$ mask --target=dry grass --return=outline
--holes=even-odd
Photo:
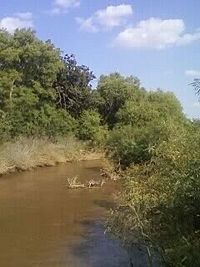
[[[59,139],[55,142],[53,142],[48,139],[25,138],[21,138],[14,142],[8,142],[0,146],[0,174],[2,174],[13,171],[18,170],[28,170],[40,166],[52,166],[58,163],[63,163],[69,161],[79,160],[83,160],[87,159],[87,151],[85,145],[72,137]]]

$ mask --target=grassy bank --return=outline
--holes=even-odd
[[[59,163],[63,163],[71,161],[87,160],[96,159],[103,157],[102,153],[99,153],[89,150],[87,146],[82,142],[79,141],[72,137],[65,138],[67,139],[61,138],[56,141],[52,141],[48,139],[28,138],[21,138],[16,141],[11,142],[7,142],[1,145],[0,146],[0,175],[19,170],[29,170],[36,167],[49,166],[53,166]]]

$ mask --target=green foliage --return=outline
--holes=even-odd
[[[79,123],[77,135],[81,140],[88,140],[92,142],[94,146],[95,145],[103,145],[107,136],[107,131],[106,127],[102,126],[101,125],[101,121],[100,114],[95,111],[84,111],[81,115],[80,120],[79,118]]]
[[[133,163],[143,163],[151,159],[152,153],[161,141],[167,141],[169,136],[169,128],[172,125],[183,124],[187,122],[182,112],[181,106],[179,102],[172,93],[165,93],[161,91],[151,92],[147,92],[138,90],[137,95],[134,99],[126,101],[124,105],[117,113],[117,127],[114,128],[111,133],[107,144],[109,153],[112,159],[120,164],[124,167],[126,167]]]
[[[151,154],[149,141],[147,138],[147,132],[143,132],[143,128],[141,131],[139,128],[134,128],[129,125],[130,126],[126,126],[118,128],[113,130],[109,137],[107,142],[107,146],[106,146],[109,153],[109,156],[117,163],[123,167],[127,167],[128,166],[132,163],[140,163],[148,160],[151,158]]]
[[[55,135],[65,136],[69,134],[67,133],[73,132],[76,128],[76,122],[71,116],[71,115],[64,110],[62,109],[55,109],[55,108],[48,105],[46,105],[41,111],[37,120],[40,128],[44,129],[44,135],[51,136],[57,136]]]
[[[51,106],[47,104],[40,108],[40,109],[23,112],[23,110],[15,110],[15,112],[11,112],[7,115],[7,119],[10,123],[10,136],[13,137],[22,135],[25,136],[48,136],[50,137],[58,135],[66,135],[70,132],[74,131],[76,127],[76,123],[74,119],[65,111],[61,109],[58,110]]]
[[[93,73],[89,69],[89,68],[83,65],[81,66],[78,65],[74,55],[66,55],[62,60],[64,67],[58,72],[56,81],[54,82],[53,86],[56,92],[57,96],[57,105],[62,108],[69,112],[75,118],[79,117],[82,112],[87,109],[90,109],[93,103],[92,89],[90,83],[95,77]]]
[[[97,87],[97,92],[99,95],[98,103],[99,109],[100,114],[101,114],[104,121],[111,129],[117,121],[116,115],[120,108],[122,108],[125,103],[128,99],[137,98],[138,98],[138,95],[142,94],[143,89],[139,90],[140,85],[138,79],[135,78],[131,76],[132,77],[126,77],[126,78],[117,73],[113,73],[108,76],[101,76]]]
[[[75,129],[75,122],[67,112],[61,109],[56,109],[56,95],[53,84],[57,76],[58,71],[64,67],[63,63],[60,59],[60,52],[50,41],[44,42],[38,39],[33,31],[27,30],[16,30],[13,35],[1,30],[0,33],[0,44],[1,48],[0,53],[0,107],[3,113],[3,117],[1,120],[1,128],[0,135],[3,139],[5,135],[13,137],[21,135],[45,135],[49,136],[56,135],[63,135]]]
[[[13,35],[1,30],[0,35],[1,50],[0,51],[0,88],[6,100],[0,105],[5,104],[0,108],[5,108],[7,107],[6,103],[12,104],[14,97],[14,93],[20,91],[21,86],[29,88],[29,89],[39,87],[39,97],[41,102],[46,101],[53,100],[55,97],[51,86],[56,77],[58,70],[62,68],[63,64],[60,60],[60,51],[53,46],[50,42],[44,42],[38,39],[33,31],[29,30],[16,30]]]
[[[117,113],[117,127],[115,126],[111,133],[107,143],[108,152],[111,158],[122,167],[129,167],[124,174],[124,189],[121,196],[119,207],[113,211],[109,224],[110,230],[116,234],[121,240],[130,245],[137,244],[148,247],[153,255],[156,249],[162,257],[166,265],[183,267],[184,266],[191,267],[199,266],[200,262],[200,223],[199,219],[200,215],[199,203],[200,199],[200,157],[199,153],[200,149],[200,144],[199,140],[200,132],[199,121],[195,121],[191,122],[185,118],[180,104],[173,94],[160,91],[152,92],[143,92],[138,98],[127,100]]]
[[[156,125],[158,121],[165,121],[169,119],[181,120],[185,117],[182,112],[182,108],[179,101],[178,101],[173,93],[165,92],[159,90],[154,92],[146,92],[141,96],[136,99],[126,101],[125,105],[119,110],[117,114],[118,122],[123,125],[128,125],[130,124],[134,126],[142,127],[148,124],[154,122]]]
[[[11,124],[10,126],[10,121],[7,120],[6,115],[1,109],[0,112],[0,143],[2,143],[10,139],[10,130]]]
[[[168,141],[162,141],[154,151],[151,161],[143,165],[134,165],[126,172],[124,184],[125,189],[121,197],[121,203],[118,209],[112,214],[111,221],[111,229],[121,238],[130,244],[137,243],[143,244],[153,249],[158,249],[162,255],[165,262],[168,266],[192,267],[199,266],[200,262],[200,209],[199,205],[200,199],[200,159],[199,154],[200,148],[199,135],[200,131],[195,131],[192,126],[178,127],[175,126],[170,128]]]
[[[95,135],[98,130],[99,130],[100,124],[100,117],[98,113],[94,111],[84,111],[81,116],[79,121],[78,134],[80,139],[85,140],[94,140]]]

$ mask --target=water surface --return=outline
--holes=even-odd
[[[109,238],[104,232],[103,224],[108,210],[113,204],[113,194],[117,191],[117,187],[116,183],[112,182],[107,183],[103,188],[93,189],[88,189],[68,190],[66,186],[66,177],[71,177],[77,174],[82,182],[92,179],[100,179],[100,168],[102,164],[100,161],[87,161],[78,163],[71,163],[54,167],[38,169],[30,172],[26,172],[11,174],[0,178],[0,267],[34,267],[38,266],[47,267],[122,267],[129,267],[129,259],[126,252],[117,241]]]

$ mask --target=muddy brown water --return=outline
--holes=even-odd
[[[113,182],[109,182],[101,188],[89,189],[68,190],[66,186],[66,176],[71,177],[77,174],[83,182],[92,178],[96,179],[100,179],[100,168],[103,164],[99,161],[87,161],[78,163],[71,163],[59,166],[39,169],[29,172],[25,172],[6,175],[0,178],[0,267],[75,267],[129,267],[129,259],[126,251],[122,248],[118,242],[105,235],[103,223],[106,217],[108,210],[113,204],[113,195],[117,190],[117,185]]]

